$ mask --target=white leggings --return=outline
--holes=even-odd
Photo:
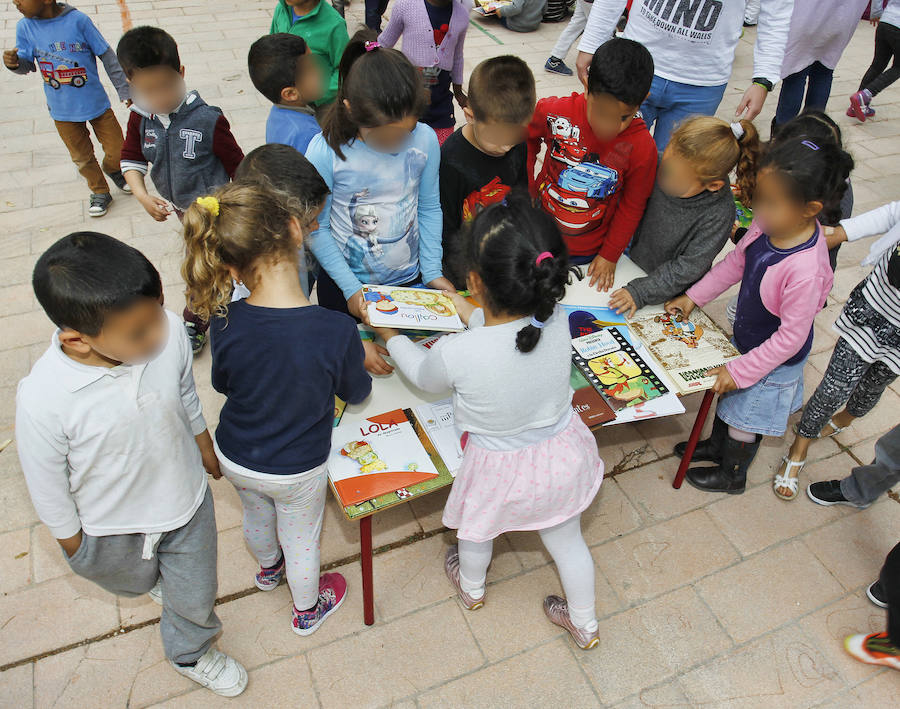
[[[562,523],[539,531],[542,542],[556,564],[568,605],[570,618],[576,626],[583,628],[596,622],[595,607],[595,569],[593,559],[581,533],[580,514]],[[459,539],[460,582],[464,591],[477,598],[483,595],[487,572],[492,556],[493,540],[475,542]]]
[[[319,540],[322,526],[327,489],[327,472],[324,464],[290,481],[284,481],[277,475],[269,475],[267,480],[246,476],[237,471],[240,467],[217,452],[222,473],[235,487],[242,501],[244,534],[245,540],[261,567],[272,567],[278,562],[280,555],[284,555],[287,579],[295,607],[299,610],[307,610],[316,604],[318,597],[320,554]]]

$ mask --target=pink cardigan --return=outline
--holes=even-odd
[[[821,234],[813,247],[793,254],[766,270],[760,285],[760,297],[766,309],[781,320],[781,325],[770,338],[757,347],[729,362],[726,366],[739,388],[749,387],[799,352],[806,341],[816,316],[823,306],[833,283],[833,273],[830,266],[827,245]],[[764,234],[755,221],[734,250],[715,266],[685,294],[701,308],[743,278],[746,248]]]
[[[469,7],[461,0],[452,0],[452,10],[448,32],[438,48],[435,44],[432,26],[423,0],[395,0],[392,6],[389,22],[378,38],[383,46],[393,47],[402,36],[402,51],[416,67],[427,67],[438,66],[440,69],[450,71],[452,84],[463,84],[463,46],[469,23]]]

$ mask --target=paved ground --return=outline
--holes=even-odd
[[[347,604],[317,634],[301,640],[290,631],[288,589],[258,594],[252,584],[253,564],[241,538],[240,506],[230,484],[214,484],[219,529],[221,614],[225,629],[219,644],[250,668],[250,687],[232,706],[413,707],[675,707],[889,707],[900,703],[900,676],[861,665],[845,656],[839,640],[851,631],[880,629],[885,618],[862,594],[900,534],[900,501],[895,495],[862,512],[813,506],[805,497],[787,505],[772,495],[769,480],[784,443],[768,439],[750,473],[751,489],[738,498],[670,488],[675,465],[670,446],[685,435],[689,415],[603,431],[597,439],[610,476],[584,520],[596,564],[601,646],[586,654],[543,618],[539,601],[560,584],[535,534],[519,534],[498,539],[486,608],[465,614],[451,596],[440,562],[451,536],[440,528],[441,495],[375,517],[376,544],[395,547],[376,556],[376,626],[362,625],[356,531],[330,499],[323,536],[323,563],[336,565],[351,581]],[[21,707],[220,706],[227,704],[172,672],[163,658],[156,623],[159,607],[146,599],[120,600],[73,576],[30,505],[13,443],[0,458],[0,705]],[[29,283],[33,261],[56,238],[79,228],[101,229],[142,249],[162,271],[169,305],[180,309],[179,236],[173,223],[155,224],[131,197],[118,196],[106,218],[87,222],[84,183],[78,178],[46,112],[39,80],[4,74],[0,115],[0,284],[0,439],[13,438],[14,386],[44,350],[52,328],[35,303]],[[114,44],[125,22],[160,24],[178,39],[189,84],[225,110],[245,151],[262,142],[268,104],[253,90],[245,70],[249,43],[268,29],[272,1],[147,0],[128,2],[82,5]],[[873,29],[861,24],[837,72],[832,106],[858,164],[853,179],[858,212],[900,197],[900,88],[889,89],[877,102],[878,119],[860,126],[843,116],[844,101],[870,60]],[[874,439],[898,420],[900,386],[893,386],[874,412],[840,437],[814,446],[809,478],[830,479],[873,457]],[[568,92],[576,86],[540,70],[561,26],[545,26],[530,36],[515,35],[489,22],[469,28],[466,70],[487,56],[511,52],[525,57],[537,73],[540,95]],[[808,392],[819,380],[835,341],[829,327],[851,289],[866,272],[857,265],[869,246],[861,244],[844,248],[829,306],[820,316],[807,374]],[[727,118],[750,76],[752,30],[741,45],[721,115]],[[198,357],[195,372],[208,419],[214,425],[222,399],[209,387],[209,354]],[[9,2],[1,12],[3,47],[12,47],[18,13]],[[351,28],[361,19],[361,0],[352,0]],[[724,298],[710,312],[724,323]],[[765,127],[774,109],[774,99],[758,124]]]

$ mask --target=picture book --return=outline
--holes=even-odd
[[[572,403],[573,409],[590,429],[615,419],[615,413],[600,394],[573,363],[570,378],[570,384],[574,390]]]
[[[405,329],[436,331],[461,331],[465,328],[452,301],[442,291],[419,288],[402,288],[387,286],[363,285],[363,294],[372,326]]]
[[[571,338],[575,338],[601,330],[606,327],[619,325],[627,327],[627,321],[624,315],[617,314],[614,309],[606,306],[589,306],[561,304],[561,308],[566,312],[568,318]]]
[[[700,309],[694,309],[689,319],[664,313],[631,321],[629,325],[637,337],[641,340],[674,382],[676,392],[687,393],[709,389],[715,383],[715,377],[705,375],[708,370],[722,365],[740,355],[725,333]]]
[[[347,405],[345,401],[336,396],[335,395],[334,416],[333,427],[337,427],[340,422]]]
[[[475,0],[475,10],[484,16],[495,14],[497,9],[509,4],[510,4],[511,0]]]
[[[453,413],[452,400],[448,398],[428,404],[419,405],[413,411],[450,473],[454,476],[462,464],[463,456],[463,448],[460,435],[456,428]]]

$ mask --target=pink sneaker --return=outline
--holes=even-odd
[[[453,545],[448,550],[445,559],[445,573],[458,594],[458,598],[466,610],[476,610],[482,607],[484,603],[485,596],[475,599],[463,590],[460,584],[459,575],[459,560],[458,545]]]
[[[850,96],[850,111],[852,112],[852,116],[862,122],[866,121],[867,117],[865,109],[868,105],[868,101],[866,96],[862,91],[858,91]]]
[[[578,647],[584,650],[592,649],[599,644],[599,629],[591,632],[577,627],[571,621],[566,600],[556,595],[546,597],[543,604],[544,612],[551,622],[567,630],[571,635]]]
[[[864,105],[864,113],[867,118],[873,118],[876,114],[876,110],[870,105]],[[856,116],[853,106],[852,106],[847,109],[846,114],[848,117],[855,118]]]
[[[281,582],[285,574],[285,559],[282,553],[281,561],[279,565],[268,569],[262,568],[255,576],[255,585],[262,591],[267,591],[274,590]]]
[[[313,609],[306,611],[300,611],[293,607],[292,614],[292,628],[295,633],[302,636],[310,635],[318,629],[327,617],[337,610],[345,599],[347,586],[346,581],[340,573],[327,573],[320,576],[319,587],[319,593],[317,605]]]

